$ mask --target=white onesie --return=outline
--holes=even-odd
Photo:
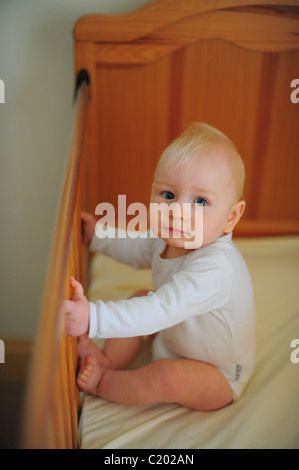
[[[239,398],[253,371],[255,358],[255,314],[253,290],[249,273],[243,258],[232,240],[232,234],[225,235],[214,242],[177,258],[164,259],[159,256],[165,249],[165,242],[148,232],[146,238],[133,239],[125,235],[125,231],[119,230],[117,237],[100,239],[94,236],[90,247],[92,251],[99,251],[136,268],[152,268],[154,292],[150,292],[147,296],[115,301],[90,303],[90,337],[111,338],[141,336],[159,332],[153,343],[153,359],[182,357],[211,363],[221,371],[231,386],[235,399]]]

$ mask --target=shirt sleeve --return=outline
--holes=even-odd
[[[136,233],[128,232],[122,229],[117,229],[110,226],[105,232],[102,230],[99,231],[100,237],[95,233],[90,245],[90,251],[102,253],[112,257],[116,260],[132,266],[137,269],[144,268],[151,268],[155,239],[152,237],[151,232],[145,232],[136,236]]]
[[[109,338],[141,336],[151,334],[173,326],[193,316],[203,314],[222,307],[226,304],[230,296],[231,286],[231,267],[224,257],[219,260],[219,256],[214,263],[209,261],[209,267],[202,270],[200,265],[207,266],[205,262],[190,263],[174,275],[171,281],[166,283],[155,292],[150,292],[146,297],[138,297],[124,300],[104,302],[100,300],[90,306],[90,337]]]

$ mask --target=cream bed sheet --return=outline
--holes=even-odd
[[[257,358],[255,372],[243,395],[240,400],[221,410],[210,412],[198,412],[173,404],[156,404],[148,406],[131,407],[113,403],[90,395],[84,395],[79,427],[81,449],[197,449],[206,448],[229,449],[280,448],[299,449],[299,363],[291,361],[291,341],[299,337],[299,237],[276,237],[259,239],[240,239],[235,241],[247,262],[252,277],[255,293],[257,313]],[[151,273],[147,271],[137,271],[97,253],[91,262],[91,281],[88,295],[91,300],[99,298],[104,300],[126,298],[135,291],[142,288],[151,288]],[[147,340],[138,360],[139,364],[145,363],[150,357]],[[299,358],[299,351],[295,356]]]

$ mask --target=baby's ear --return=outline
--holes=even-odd
[[[244,212],[246,206],[246,202],[242,200],[234,204],[229,215],[229,217],[224,228],[224,233],[228,233],[232,232],[235,226],[239,221],[241,217]]]

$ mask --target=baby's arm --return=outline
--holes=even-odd
[[[81,284],[72,277],[70,282],[73,289],[73,295],[71,300],[64,300],[64,309],[66,325],[66,334],[69,336],[79,336],[88,332],[89,328],[90,309],[88,301],[84,294],[83,288]]]
[[[83,226],[83,238],[89,245],[90,252],[99,252],[113,258],[117,261],[130,265],[137,269],[144,268],[151,268],[154,246],[157,239],[153,240],[149,232],[144,232],[139,234],[133,231],[130,231],[105,224],[100,220],[97,221],[92,214],[82,214]]]
[[[149,335],[176,325],[194,316],[218,309],[227,302],[231,289],[230,285],[231,279],[227,272],[229,268],[226,262],[223,266],[216,266],[212,269],[201,272],[199,268],[191,263],[178,271],[173,277],[154,292],[150,292],[145,296],[121,300],[105,302],[97,299],[96,303],[90,303],[90,318],[89,337],[109,338],[114,337],[120,338]]]

